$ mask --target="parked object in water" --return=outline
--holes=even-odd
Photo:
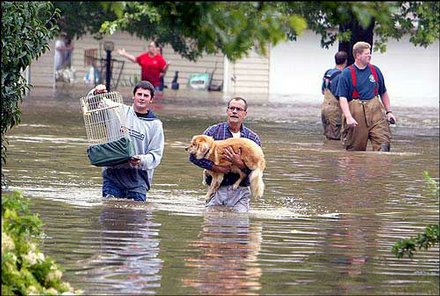
[[[198,73],[196,74],[191,74],[188,80],[188,87],[192,89],[199,90],[207,90],[209,85],[210,78],[210,74],[208,73]]]
[[[109,166],[123,163],[130,159],[135,153],[134,146],[130,138],[128,128],[126,127],[122,96],[119,92],[99,93],[94,92],[80,99],[89,146],[87,152],[91,164],[97,166]]]
[[[222,82],[218,85],[212,85],[214,74],[217,68],[217,62],[212,72],[210,73],[204,72],[206,73],[199,73],[190,75],[189,79],[188,80],[188,87],[192,89],[202,90],[213,91],[221,91],[223,87],[223,82]]]
[[[223,81],[218,85],[213,85],[212,83],[214,75],[214,73],[217,68],[217,61],[215,65],[215,66],[210,76],[210,79],[208,87],[208,91],[221,91],[223,87]]]
[[[175,74],[171,84],[171,89],[176,90],[178,90],[179,89],[178,76],[179,71],[175,71]]]
[[[213,74],[205,73],[201,73],[197,74],[192,74],[189,79],[188,84],[189,88],[199,90],[217,91],[221,91],[223,87],[223,81],[221,84],[217,85],[212,85],[212,78]]]
[[[84,80],[85,83],[90,85],[94,85],[98,84],[101,80],[101,74],[97,67],[93,66],[90,66],[88,71],[86,73]]]

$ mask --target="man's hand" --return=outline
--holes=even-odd
[[[346,122],[348,126],[352,127],[356,127],[358,124],[356,120],[351,116],[347,118],[346,117]]]
[[[349,127],[356,127],[358,124],[356,120],[353,117],[350,111],[348,101],[346,97],[340,96],[339,99],[340,106],[343,113],[345,117],[346,122]]]
[[[123,49],[118,49],[118,53],[123,56],[127,55],[126,54],[126,52],[125,48],[121,48]]]
[[[239,168],[242,169],[246,168],[246,167],[241,157],[241,152],[239,149],[238,153],[234,153],[236,152],[231,148],[233,147],[226,147],[224,151],[224,153],[223,158]]]
[[[140,164],[141,160],[140,156],[136,155],[134,156],[130,159],[129,158],[129,163],[131,167],[138,167]]]
[[[106,86],[102,84],[97,85],[94,89],[93,94],[95,95],[100,94],[107,93]]]
[[[396,123],[396,117],[392,114],[394,113],[389,112],[386,116],[387,116],[387,119],[389,123],[394,124]]]
[[[230,167],[229,165],[227,166],[213,165],[211,169],[212,171],[220,173],[226,174],[230,172]]]
[[[137,62],[136,59],[136,57],[128,53],[127,52],[125,49],[126,48],[122,48],[117,50],[120,55],[126,58],[135,63]]]

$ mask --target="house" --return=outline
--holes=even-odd
[[[285,42],[269,48],[268,56],[261,56],[253,51],[246,57],[234,63],[230,61],[221,54],[207,55],[195,62],[188,61],[176,54],[170,46],[163,47],[163,56],[170,64],[165,77],[165,84],[169,87],[176,71],[179,71],[180,88],[185,90],[190,75],[198,73],[213,73],[212,85],[221,85],[224,96],[236,94],[267,98],[274,101],[296,101],[320,103],[322,99],[320,87],[323,73],[334,65],[334,55],[337,50],[337,44],[327,49],[320,48],[320,37],[308,29],[294,41]],[[373,52],[372,63],[378,65],[385,76],[387,88],[394,106],[419,106],[438,107],[439,101],[439,43],[437,42],[426,48],[413,46],[407,37],[399,41],[389,40],[386,53]],[[85,58],[86,51],[95,51],[97,60],[107,57],[103,45],[106,40],[114,42],[115,49],[112,53],[112,58],[118,60],[123,67],[115,67],[113,74],[115,79],[119,78],[118,87],[130,86],[140,77],[140,67],[117,54],[116,49],[124,48],[134,56],[145,51],[148,42],[124,32],[118,32],[98,42],[89,34],[74,42],[74,48],[72,63],[76,73],[75,85],[84,85],[83,79],[89,67]],[[27,75],[34,86],[55,87],[53,68],[54,42],[51,43],[51,49],[33,63]]]

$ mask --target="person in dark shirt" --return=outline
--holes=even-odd
[[[390,99],[386,89],[383,74],[377,66],[370,64],[371,56],[371,45],[365,42],[357,42],[353,47],[354,64],[344,69],[340,75],[335,95],[339,98],[340,105],[344,116],[342,132],[342,141],[346,150],[355,151],[365,151],[369,140],[371,141],[373,151],[390,151],[391,141],[391,130],[389,124],[397,121],[391,109]]]
[[[343,51],[340,51],[335,54],[335,67],[327,70],[324,74],[321,89],[324,96],[324,100],[321,106],[321,117],[325,135],[328,140],[340,140],[341,134],[341,130],[342,112],[338,101],[333,94],[336,92],[338,78],[342,71],[347,65],[347,53]]]
[[[249,203],[251,194],[249,177],[245,178],[237,189],[233,189],[233,185],[239,178],[238,174],[230,172],[230,166],[220,166],[216,165],[211,161],[207,159],[196,159],[194,155],[190,155],[189,160],[196,165],[202,168],[219,172],[224,173],[225,175],[220,187],[207,203],[207,207],[218,206],[222,205],[233,208],[233,210],[240,212],[247,212],[249,209]],[[238,138],[248,138],[261,146],[261,142],[259,137],[255,132],[244,126],[243,123],[247,115],[247,103],[245,99],[241,97],[233,97],[228,103],[226,111],[227,117],[227,122],[222,122],[211,126],[206,129],[203,134],[213,137],[216,140],[222,140],[233,137]],[[228,147],[225,152],[225,158],[233,164],[238,167],[248,175],[252,171],[246,167],[241,158],[240,154],[234,152],[232,148]],[[206,182],[210,185],[211,178],[207,176]]]

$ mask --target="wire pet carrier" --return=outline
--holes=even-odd
[[[88,95],[80,99],[89,146],[87,152],[91,164],[97,166],[111,166],[124,163],[132,157],[135,153],[134,146],[130,138],[128,129],[126,123],[123,100],[122,96],[117,91],[108,93],[93,95]]]

